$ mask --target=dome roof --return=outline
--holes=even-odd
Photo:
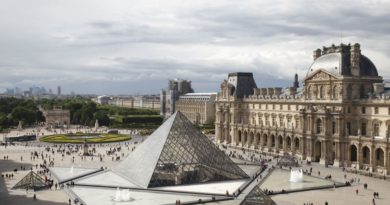
[[[351,76],[351,67],[350,52],[332,52],[323,55],[315,59],[308,71],[306,76],[308,76],[320,69],[324,70],[337,76]],[[360,54],[359,63],[360,67],[359,76],[378,76],[377,70],[374,64],[365,56]]]

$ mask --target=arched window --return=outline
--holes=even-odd
[[[360,98],[365,98],[365,88],[363,84],[360,86]]]
[[[308,86],[307,93],[308,100],[309,99],[311,99],[312,95],[312,91],[311,86]]]
[[[364,122],[362,122],[361,125],[361,135],[365,136],[366,134],[367,129],[365,128],[367,128],[367,124]]]
[[[375,136],[379,136],[379,125],[380,124],[376,123],[374,125],[374,131],[373,135]]]
[[[338,95],[337,97],[337,86],[333,86],[332,93],[332,97],[333,99],[337,99]]]
[[[347,87],[347,99],[352,99],[352,86],[350,83]]]
[[[336,132],[336,122],[334,121],[332,121],[332,134],[335,134]]]
[[[320,98],[320,99],[324,99],[325,95],[324,97],[325,94],[325,90],[324,92],[325,89],[324,86],[320,86],[320,92],[319,90]]]
[[[321,119],[317,119],[316,124],[316,133],[319,134],[322,132],[322,120]]]

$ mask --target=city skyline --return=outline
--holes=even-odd
[[[0,11],[1,52],[0,61],[0,92],[4,92],[6,88],[18,87],[25,88],[37,85],[54,89],[61,84],[63,94],[72,91],[82,94],[86,93],[101,94],[150,94],[166,88],[168,79],[179,78],[191,80],[196,92],[205,92],[216,91],[227,72],[253,72],[259,87],[276,86],[286,87],[292,84],[296,72],[299,76],[299,81],[303,79],[312,61],[312,51],[324,45],[346,43],[360,43],[365,55],[372,59],[384,79],[390,79],[389,43],[390,39],[388,26],[390,5],[389,1],[347,1],[341,6],[335,1],[322,2],[307,0],[297,2],[269,1],[247,1],[243,2],[225,1],[212,2],[208,1],[164,1],[164,4],[158,1],[117,1],[113,2],[97,1],[77,1],[55,2],[44,0],[29,2],[18,0],[5,0]]]

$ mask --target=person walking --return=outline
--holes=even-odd
[[[356,189],[356,195],[358,195],[359,191],[360,190]]]

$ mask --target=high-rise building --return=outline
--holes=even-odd
[[[60,96],[61,94],[61,86],[57,86],[57,95]]]
[[[183,95],[188,93],[192,93],[195,91],[192,89],[191,82],[192,81],[180,79],[175,79],[173,80],[169,80],[168,89],[168,90],[172,90],[177,91],[179,95]]]
[[[165,90],[161,91],[160,96],[161,105],[160,110],[160,114],[163,116],[167,117],[174,113],[176,111],[175,108],[175,104],[176,102],[179,98],[179,96],[189,93],[193,93],[194,91],[191,85],[191,81],[187,80],[179,79],[168,80],[168,89],[166,92]]]

